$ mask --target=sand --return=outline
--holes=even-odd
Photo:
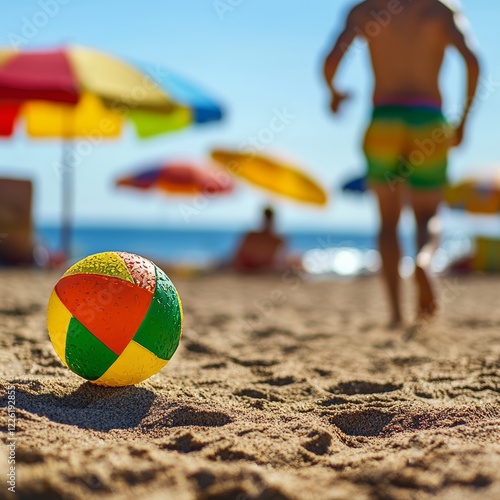
[[[16,498],[211,499],[421,499],[435,497],[446,499],[500,499],[500,279],[496,277],[442,278],[440,285],[441,318],[413,336],[385,329],[386,309],[379,281],[373,277],[352,282],[311,281],[285,276],[241,278],[227,274],[191,278],[173,278],[184,301],[186,319],[182,345],[164,371],[136,387],[103,388],[87,383],[66,369],[55,355],[45,329],[45,308],[50,293],[61,272],[0,270],[0,430],[2,434],[0,498],[15,498],[7,490],[7,393],[10,386],[16,387]],[[405,284],[408,313],[414,301],[409,283]]]

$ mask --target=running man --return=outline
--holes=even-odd
[[[366,133],[363,147],[367,161],[369,186],[377,195],[381,219],[379,245],[383,266],[383,276],[390,302],[392,325],[396,326],[402,323],[399,266],[401,253],[397,235],[397,226],[404,201],[408,200],[413,208],[417,227],[417,253],[415,277],[418,288],[417,319],[425,319],[434,316],[437,310],[436,292],[430,277],[429,264],[439,241],[436,213],[443,196],[443,188],[447,181],[446,173],[448,148],[462,144],[466,124],[476,91],[479,77],[479,62],[465,31],[466,21],[462,14],[442,0],[366,0],[355,6],[348,15],[345,27],[325,61],[324,76],[331,93],[331,111],[336,114],[342,102],[350,96],[335,87],[334,80],[340,62],[347,49],[356,37],[362,37],[368,45],[375,82],[372,120]],[[449,126],[441,111],[442,99],[439,87],[439,76],[445,52],[449,46],[456,47],[467,65],[467,88],[463,114],[456,128]]]

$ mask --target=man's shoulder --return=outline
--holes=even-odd
[[[349,14],[349,18],[353,21],[357,22],[361,22],[371,17],[374,11],[378,11],[382,9],[387,7],[388,3],[399,2],[401,0],[363,0],[354,5],[351,9]]]
[[[436,4],[438,4],[442,10],[451,13],[455,13],[459,11],[460,9],[460,3],[456,0],[435,0]]]
[[[354,5],[351,9],[350,13],[361,13],[369,11],[370,8],[372,8],[373,0],[362,0]]]
[[[349,18],[352,20],[357,21],[361,18],[367,15],[373,7],[373,0],[364,0],[359,2],[352,7],[349,13]]]
[[[448,19],[452,19],[460,11],[460,7],[459,3],[454,0],[434,0],[433,5],[432,5],[434,13]]]

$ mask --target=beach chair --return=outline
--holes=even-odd
[[[32,213],[32,194],[33,190],[31,181],[27,180],[8,178],[0,178],[0,265],[28,265],[33,264],[34,260],[33,255],[34,247]]]
[[[477,271],[488,272],[500,272],[500,239],[496,239],[487,237],[478,237],[476,240],[476,252],[473,261],[473,269]]]

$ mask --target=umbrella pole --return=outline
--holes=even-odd
[[[71,149],[69,141],[65,140],[63,144],[62,159],[62,180],[61,184],[62,188],[62,209],[61,232],[61,249],[65,258],[70,258],[71,254],[72,224],[73,188],[74,188],[74,167],[72,161]]]

